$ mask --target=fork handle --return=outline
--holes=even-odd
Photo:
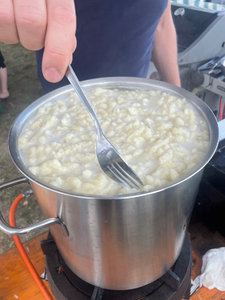
[[[225,55],[217,61],[212,67],[211,70],[214,70],[221,62],[221,61],[225,59]]]
[[[91,103],[90,102],[83,89],[81,86],[79,81],[70,64],[69,63],[66,73],[66,75],[69,81],[73,87],[76,91],[79,97],[85,106],[92,119],[93,119],[97,134],[103,134],[103,131],[98,118]]]

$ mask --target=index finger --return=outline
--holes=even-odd
[[[76,28],[76,19],[74,1],[72,0],[47,0],[47,17],[48,21],[45,42],[45,48],[43,58],[42,67],[42,71],[45,79],[51,82],[57,82],[61,80],[65,74],[68,64],[71,62],[72,54],[75,48],[76,42],[75,34]]]
[[[14,10],[13,1],[11,0],[0,0],[0,41],[10,44],[18,43],[19,39],[16,26],[14,14]]]

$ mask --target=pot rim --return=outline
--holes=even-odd
[[[71,85],[68,85],[53,91],[39,98],[28,106],[17,118],[13,124],[9,133],[8,142],[8,147],[11,158],[18,170],[30,181],[35,183],[47,189],[64,195],[88,199],[102,199],[106,200],[112,199],[119,200],[139,197],[141,195],[151,195],[173,187],[187,180],[203,169],[215,153],[218,144],[219,134],[217,121],[211,109],[199,98],[193,94],[181,88],[164,82],[147,79],[131,77],[109,77],[107,78],[102,78],[86,80],[81,82],[83,87],[87,91],[96,88],[132,89],[159,90],[171,93],[177,96],[183,97],[194,106],[206,122],[208,127],[210,138],[208,150],[203,159],[190,171],[175,181],[151,190],[126,194],[112,195],[101,195],[83,194],[70,192],[47,184],[30,172],[23,162],[20,156],[18,146],[18,138],[27,121],[30,119],[40,106],[47,102],[58,100],[68,95],[68,93],[73,92],[74,90]]]

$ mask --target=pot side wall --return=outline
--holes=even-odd
[[[71,270],[84,280],[96,286],[108,289],[115,289],[119,290],[136,288],[152,282],[164,274],[175,262],[180,252],[197,193],[203,170],[201,170],[190,178],[176,185],[154,194],[149,193],[128,199],[81,199],[75,195],[73,196],[63,195],[58,192],[49,190],[33,182],[31,184],[40,206],[46,218],[58,216],[66,225],[69,232],[68,238],[62,226],[58,225],[52,225],[50,230],[63,258]]]

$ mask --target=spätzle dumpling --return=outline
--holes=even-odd
[[[161,91],[123,90],[114,90],[98,88],[87,93],[101,122],[105,134],[127,162],[142,179],[144,186],[140,190],[147,191],[164,185],[177,180],[192,170],[204,156],[209,144],[209,134],[206,122],[186,99]],[[71,93],[66,100],[49,102],[38,109],[36,115],[28,122],[19,139],[19,146],[24,162],[32,173],[46,183],[58,188],[75,193],[102,195],[114,195],[131,193],[137,191],[128,187],[124,187],[111,180],[101,169],[98,163],[95,151],[96,137],[93,121],[75,93]]]

